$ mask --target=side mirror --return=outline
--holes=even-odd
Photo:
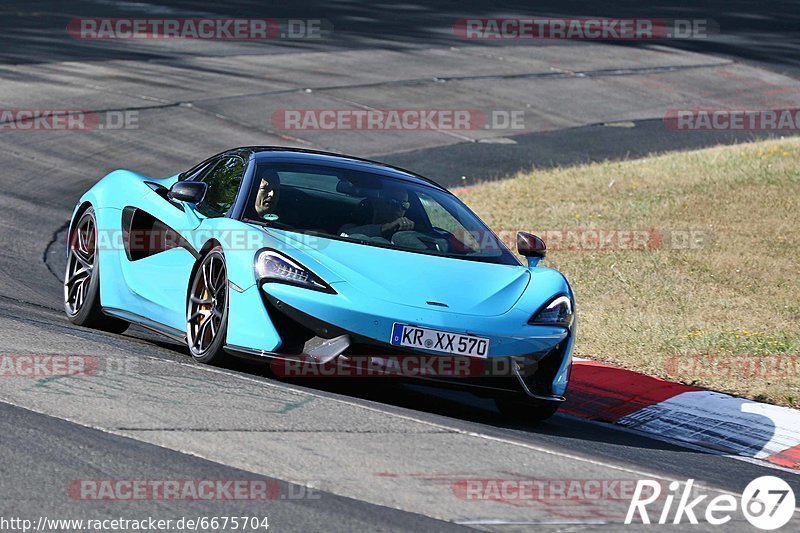
[[[172,199],[193,204],[199,203],[204,199],[208,186],[205,182],[189,181],[184,181],[182,182],[177,182],[170,188],[168,196]]]
[[[519,254],[527,258],[529,267],[537,266],[535,265],[546,256],[546,246],[544,241],[536,235],[525,232],[517,232],[517,247]]]
[[[336,192],[343,194],[349,195],[353,195],[355,190],[354,184],[348,180],[340,179],[337,184],[336,188]]]

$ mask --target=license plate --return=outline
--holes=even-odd
[[[489,339],[470,335],[464,335],[414,326],[394,323],[390,340],[390,344],[400,346],[418,348],[446,353],[484,358],[488,357]]]

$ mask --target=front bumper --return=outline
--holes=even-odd
[[[480,317],[394,304],[381,303],[381,310],[372,309],[366,311],[364,306],[341,294],[326,294],[286,285],[271,283],[258,289],[263,308],[280,339],[279,345],[262,348],[229,344],[226,348],[231,354],[260,359],[302,355],[304,344],[313,338],[329,339],[344,335],[349,337],[350,345],[338,358],[346,362],[348,357],[406,355],[449,356],[440,352],[407,349],[389,344],[392,326],[396,322],[490,338],[489,360],[493,366],[509,370],[503,375],[489,375],[461,377],[416,377],[490,396],[501,394],[524,394],[536,400],[563,402],[569,376],[574,333],[561,327],[527,325],[526,313],[516,310],[494,317]]]

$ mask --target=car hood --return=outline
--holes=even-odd
[[[404,305],[455,313],[490,316],[503,314],[512,308],[522,295],[530,281],[530,270],[520,265],[504,265],[444,257],[323,238],[312,238],[270,228],[268,233],[301,253],[296,259],[325,279],[324,269],[335,275],[326,280],[339,292],[346,290],[339,284],[348,284],[348,290],[358,290],[378,299]]]

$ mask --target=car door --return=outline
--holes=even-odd
[[[186,179],[202,181],[209,185],[204,200],[195,206],[171,200],[161,190],[146,194],[135,206],[123,210],[123,230],[128,229],[133,238],[127,240],[126,258],[123,262],[123,271],[129,288],[134,293],[139,309],[130,310],[159,323],[181,331],[185,331],[186,317],[186,295],[192,269],[199,256],[203,232],[197,231],[207,219],[225,216],[233,203],[246,167],[245,161],[236,155],[213,160]]]

